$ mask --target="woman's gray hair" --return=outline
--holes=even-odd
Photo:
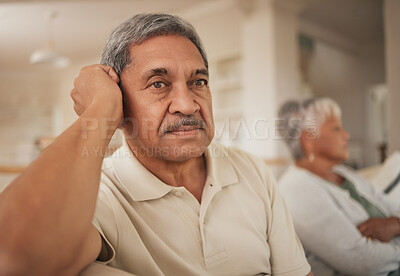
[[[339,118],[341,118],[341,111],[339,105],[332,99],[324,97],[313,97],[301,101],[291,100],[282,105],[278,112],[279,120],[279,125],[278,129],[280,133],[281,137],[283,137],[294,159],[299,160],[306,156],[305,155],[300,139],[303,131],[306,131],[310,133],[310,139],[316,138],[318,134],[318,127],[325,122],[326,119],[332,116]]]
[[[106,65],[113,67],[117,74],[120,75],[128,64],[130,64],[131,60],[129,52],[129,48],[134,45],[137,45],[152,37],[167,35],[178,35],[188,38],[196,46],[200,53],[207,69],[208,69],[208,63],[207,56],[199,36],[193,26],[187,21],[179,17],[167,14],[151,13],[145,13],[136,15],[126,20],[114,29],[110,35],[103,50],[100,63]]]

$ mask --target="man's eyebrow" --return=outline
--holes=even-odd
[[[164,76],[168,74],[168,70],[167,69],[163,67],[158,67],[160,68],[153,68],[146,71],[142,74],[141,78],[146,80],[153,76]],[[196,69],[192,74],[192,76],[200,75],[209,76],[209,73],[207,69],[203,68],[199,69]]]
[[[147,79],[153,76],[163,76],[168,74],[168,72],[166,68],[160,67],[158,68],[153,68],[143,73],[142,77],[143,79]]]
[[[203,68],[202,69],[198,69],[196,70],[194,75],[204,75],[208,77],[209,75],[209,73],[207,69]]]

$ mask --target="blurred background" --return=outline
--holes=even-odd
[[[378,164],[390,153],[400,149],[400,56],[398,52],[400,48],[400,1],[396,0],[169,0],[97,0],[0,1],[0,182],[8,182],[39,154],[41,150],[76,119],[69,94],[74,79],[82,66],[98,63],[101,52],[110,31],[124,19],[140,12],[163,12],[176,14],[190,21],[197,29],[208,53],[211,77],[210,82],[217,128],[215,140],[228,145],[235,145],[258,155],[274,166],[281,167],[287,164],[289,155],[277,133],[275,125],[279,106],[288,99],[319,95],[331,97],[342,107],[344,127],[350,132],[351,137],[349,142],[350,156],[349,164],[358,169]]]

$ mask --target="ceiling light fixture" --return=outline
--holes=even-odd
[[[53,35],[53,21],[57,14],[53,11],[46,13],[45,17],[47,21],[47,44],[45,48],[35,50],[30,57],[30,63],[36,65],[42,65],[43,67],[58,68],[64,68],[70,65],[70,59],[67,57],[62,55],[55,50],[55,46]]]

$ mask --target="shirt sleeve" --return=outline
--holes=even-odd
[[[377,241],[369,241],[361,235],[354,224],[341,210],[336,203],[334,198],[325,190],[316,183],[299,178],[292,178],[290,180],[300,182],[294,185],[289,184],[280,186],[293,217],[297,232],[306,248],[332,267],[344,274],[353,275],[383,275],[398,268],[400,261],[400,248],[392,243],[384,243]]]
[[[95,213],[93,218],[92,223],[101,235],[102,241],[102,247],[99,255],[96,262],[106,264],[113,262],[116,254],[115,245],[118,238],[114,213],[112,208],[111,201],[108,195],[111,191],[104,185],[101,184],[97,201]],[[116,235],[108,236],[104,233],[114,233]]]
[[[270,201],[270,206],[267,206],[267,239],[271,254],[270,258],[272,271],[272,275],[287,276],[292,276],[307,275],[311,270],[311,268],[307,261],[303,248],[300,241],[296,235],[292,219],[287,207],[278,190],[276,182],[271,172],[266,167],[267,173],[267,184]]]
[[[97,263],[92,263],[83,270],[79,275],[80,276],[134,276],[134,274],[129,273],[103,264]]]

